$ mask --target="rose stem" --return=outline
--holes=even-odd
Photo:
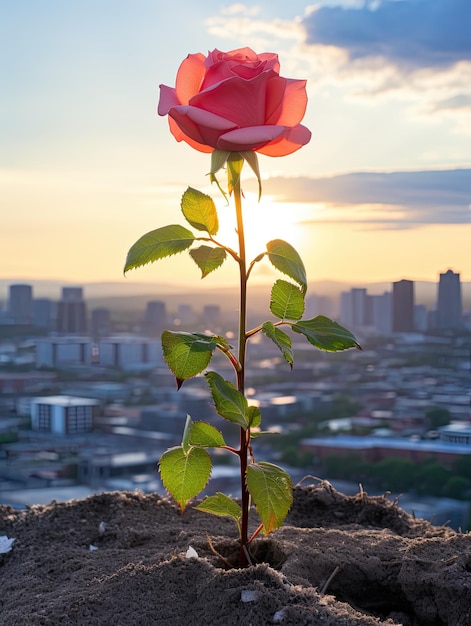
[[[243,394],[245,390],[245,367],[246,345],[247,288],[246,258],[244,228],[242,212],[240,175],[233,188],[237,222],[237,232],[239,244],[240,297],[239,324],[239,342],[238,357],[241,369],[237,372],[237,388]],[[248,528],[249,494],[246,483],[246,478],[248,451],[248,445],[250,437],[250,428],[245,429],[240,427],[240,448],[238,453],[240,458],[241,492],[241,504],[242,514],[240,536],[240,548],[239,565],[242,567],[247,565],[246,546],[248,542]]]

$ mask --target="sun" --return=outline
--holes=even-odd
[[[273,239],[283,239],[295,247],[298,241],[300,226],[295,222],[296,217],[287,205],[275,202],[267,196],[263,196],[259,203],[256,195],[247,193],[244,197],[242,202],[243,210],[244,230],[246,246],[246,255],[248,263],[258,255],[266,250],[266,244]],[[238,245],[236,230],[236,223],[234,207],[231,203],[229,206],[222,206],[218,211],[220,223],[220,230],[215,239],[237,251]]]

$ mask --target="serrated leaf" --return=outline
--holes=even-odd
[[[203,371],[208,365],[210,361],[214,350],[217,344],[217,339],[213,336],[207,336],[200,333],[193,333],[165,331],[161,335],[163,355],[168,366],[178,380],[183,381],[195,376]]]
[[[273,286],[271,293],[270,310],[275,316],[282,320],[298,320],[303,316],[305,304],[303,292],[294,284],[284,280],[277,280]]]
[[[202,448],[191,448],[186,453],[180,445],[179,447],[168,449],[162,456],[159,465],[159,470],[164,487],[173,497],[183,511],[188,501],[192,498],[199,494],[206,485],[210,477],[212,466],[211,458],[207,451]]]
[[[298,320],[302,317],[304,310],[304,296],[299,287],[285,280],[277,280],[273,286],[271,291],[270,310],[275,316],[282,320]]]
[[[228,516],[234,519],[239,529],[242,512],[240,505],[228,496],[219,492],[218,491],[215,495],[209,496],[196,506],[195,509],[215,515],[222,516]]]
[[[225,441],[221,432],[210,424],[202,421],[192,422],[189,437],[189,441],[191,445],[203,447],[211,447],[218,448],[226,445]]]
[[[292,330],[297,333],[303,334],[311,344],[322,350],[334,352],[354,348],[362,349],[361,347],[351,332],[336,322],[324,316],[320,315],[310,320],[301,320],[291,326]]]
[[[204,231],[212,235],[216,235],[219,229],[219,225],[217,212],[215,204],[211,197],[191,187],[189,187],[182,196],[181,205],[182,212],[187,221],[197,230]]]
[[[259,426],[261,422],[261,413],[259,408],[253,405],[252,405],[248,407],[248,413],[247,413],[249,425],[251,428],[255,428]]]
[[[272,322],[268,321],[262,325],[262,332],[273,341],[280,350],[287,363],[292,367],[294,362],[291,339],[289,335],[277,327],[276,328]]]
[[[288,242],[278,239],[267,242],[267,250],[269,259],[276,269],[288,276],[301,286],[304,295],[307,290],[307,282],[305,268],[301,258],[297,251]]]
[[[170,225],[148,232],[135,242],[128,252],[124,269],[125,274],[128,270],[137,268],[147,264],[182,252],[190,247],[194,241],[194,236],[192,232],[180,225]]]
[[[227,420],[236,423],[245,429],[248,427],[248,402],[244,395],[239,391],[228,381],[223,379],[218,373],[210,371],[204,374],[208,382],[217,413]]]
[[[190,250],[190,255],[198,266],[202,273],[202,278],[206,277],[208,274],[217,269],[222,265],[226,258],[226,252],[223,248],[206,246],[207,245],[203,245],[198,248]]]
[[[293,498],[293,486],[290,476],[284,470],[277,466],[266,462],[248,465],[246,478],[248,490],[257,509],[258,514],[263,524],[263,532],[268,535],[271,532],[282,525],[292,504]]]

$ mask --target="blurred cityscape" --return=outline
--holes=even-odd
[[[360,485],[368,494],[390,492],[404,508],[437,524],[448,523],[463,530],[471,528],[471,310],[464,310],[460,274],[450,270],[440,274],[432,305],[417,304],[413,281],[397,280],[383,294],[369,294],[367,288],[351,288],[334,297],[316,293],[307,297],[305,319],[321,314],[334,319],[354,332],[364,349],[336,353],[318,352],[299,335],[292,335],[295,361],[292,371],[272,342],[258,333],[250,340],[246,393],[261,410],[263,429],[274,433],[254,440],[255,457],[283,465],[291,474],[295,483],[308,475],[327,479],[345,493],[357,493]],[[0,502],[17,508],[85,496],[95,492],[137,489],[164,492],[157,472],[157,462],[164,449],[180,444],[186,416],[211,422],[237,447],[238,430],[215,413],[205,379],[201,375],[186,382],[179,391],[161,355],[160,335],[163,330],[207,331],[235,339],[238,315],[224,307],[224,294],[203,306],[190,301],[170,304],[165,298],[148,301],[143,308],[124,315],[104,306],[90,307],[82,287],[63,286],[59,300],[35,296],[32,284],[10,284],[4,305],[0,310]],[[211,481],[206,492],[238,493],[238,469],[229,453],[216,450]],[[212,367],[229,380],[234,379],[230,362],[221,354],[214,354]],[[265,320],[253,313],[253,327]]]

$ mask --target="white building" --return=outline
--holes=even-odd
[[[64,366],[89,365],[92,363],[93,345],[89,338],[71,337],[54,337],[52,338],[37,339],[36,344],[36,363],[37,367],[52,367],[54,368]]]
[[[31,424],[32,430],[42,432],[49,432],[60,435],[77,434],[86,432],[90,432],[93,428],[93,421],[96,409],[99,403],[97,400],[68,396],[50,396],[48,397],[36,397],[31,400]]]

